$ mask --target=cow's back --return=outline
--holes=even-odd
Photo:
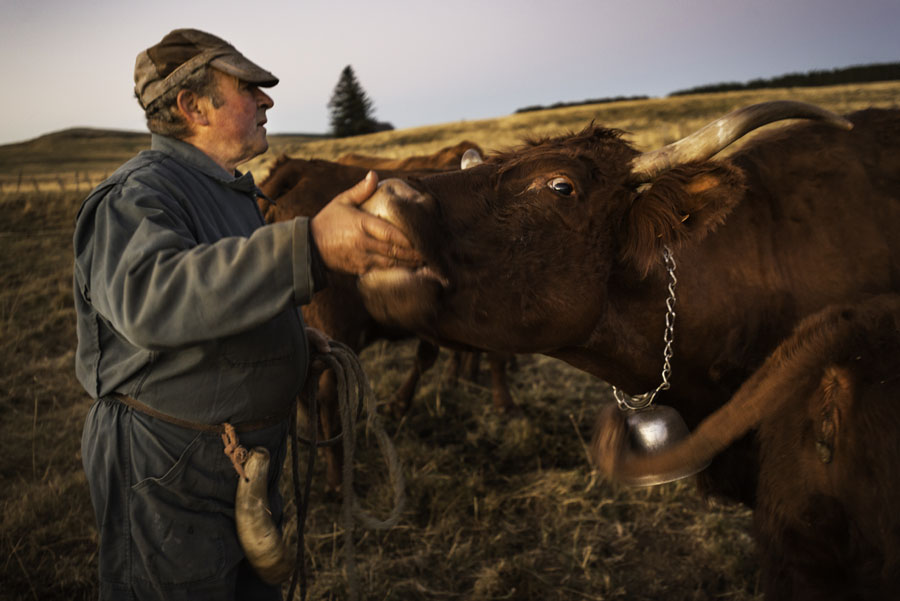
[[[858,293],[866,294],[900,290],[900,186],[900,110],[869,109],[848,115],[855,127],[850,131],[840,131],[818,123],[803,123],[763,138],[734,160],[748,175],[750,210],[769,211],[775,229],[770,234],[777,239],[773,245],[783,261],[796,257],[790,274],[801,278],[804,272],[820,279],[820,284],[810,281],[806,287],[810,292],[839,301]],[[834,279],[841,272],[847,277],[843,286]],[[801,308],[797,309],[803,314],[819,307]]]
[[[695,247],[685,249],[679,258],[679,322],[684,334],[688,323],[702,324],[703,331],[716,331],[720,343],[695,349],[698,364],[710,366],[706,378],[731,389],[745,378],[802,318],[832,304],[900,290],[900,111],[868,110],[850,115],[855,128],[847,133],[821,124],[804,122],[761,134],[729,159],[746,174],[746,194],[718,229]]]

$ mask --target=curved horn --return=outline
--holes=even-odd
[[[483,163],[483,159],[478,151],[474,148],[470,148],[462,155],[460,169],[465,170]]]
[[[289,578],[295,561],[289,556],[287,545],[272,518],[268,503],[267,484],[267,475],[270,458],[267,450],[262,447],[255,447],[250,452],[244,468],[247,479],[239,478],[235,501],[235,517],[238,537],[249,562],[260,577],[266,582],[273,585],[280,584]]]
[[[779,120],[799,118],[818,120],[838,128],[848,130],[852,129],[852,123],[836,114],[811,104],[793,101],[772,101],[740,108],[708,124],[702,128],[682,139],[659,149],[642,154],[633,159],[631,181],[635,183],[647,183],[662,172],[682,163],[707,159],[756,128]]]

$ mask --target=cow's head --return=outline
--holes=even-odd
[[[668,247],[677,255],[684,246],[698,243],[723,220],[742,197],[743,174],[726,162],[707,161],[708,157],[761,122],[756,108],[738,125],[721,119],[693,136],[653,153],[640,155],[615,131],[592,126],[577,134],[534,142],[511,153],[497,155],[469,169],[404,182],[387,180],[363,208],[393,222],[406,232],[427,259],[427,265],[414,272],[399,269],[370,272],[359,281],[368,310],[378,319],[395,322],[445,343],[458,342],[493,350],[546,353],[582,345],[599,326],[610,301],[611,286],[616,286],[616,299],[627,298],[630,286],[638,285],[661,265],[663,247]],[[825,111],[789,102],[795,112],[798,106],[820,117]],[[779,105],[776,118],[787,118]]]

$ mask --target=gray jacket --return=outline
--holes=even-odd
[[[308,302],[314,287],[307,218],[265,225],[256,205],[257,190],[251,174],[230,175],[201,151],[184,142],[154,134],[151,147],[123,165],[86,198],[77,217],[74,238],[74,286],[78,341],[75,373],[93,399],[121,392],[174,417],[202,423],[245,422],[284,414],[305,381],[309,348],[297,305]]]

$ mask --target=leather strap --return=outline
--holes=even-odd
[[[116,393],[111,395],[124,404],[142,413],[180,427],[202,432],[224,434],[226,433],[226,424],[210,424],[188,421],[161,412],[127,395]],[[287,419],[288,415],[270,417],[260,420],[233,424],[234,432],[241,433],[264,429],[280,423]]]

